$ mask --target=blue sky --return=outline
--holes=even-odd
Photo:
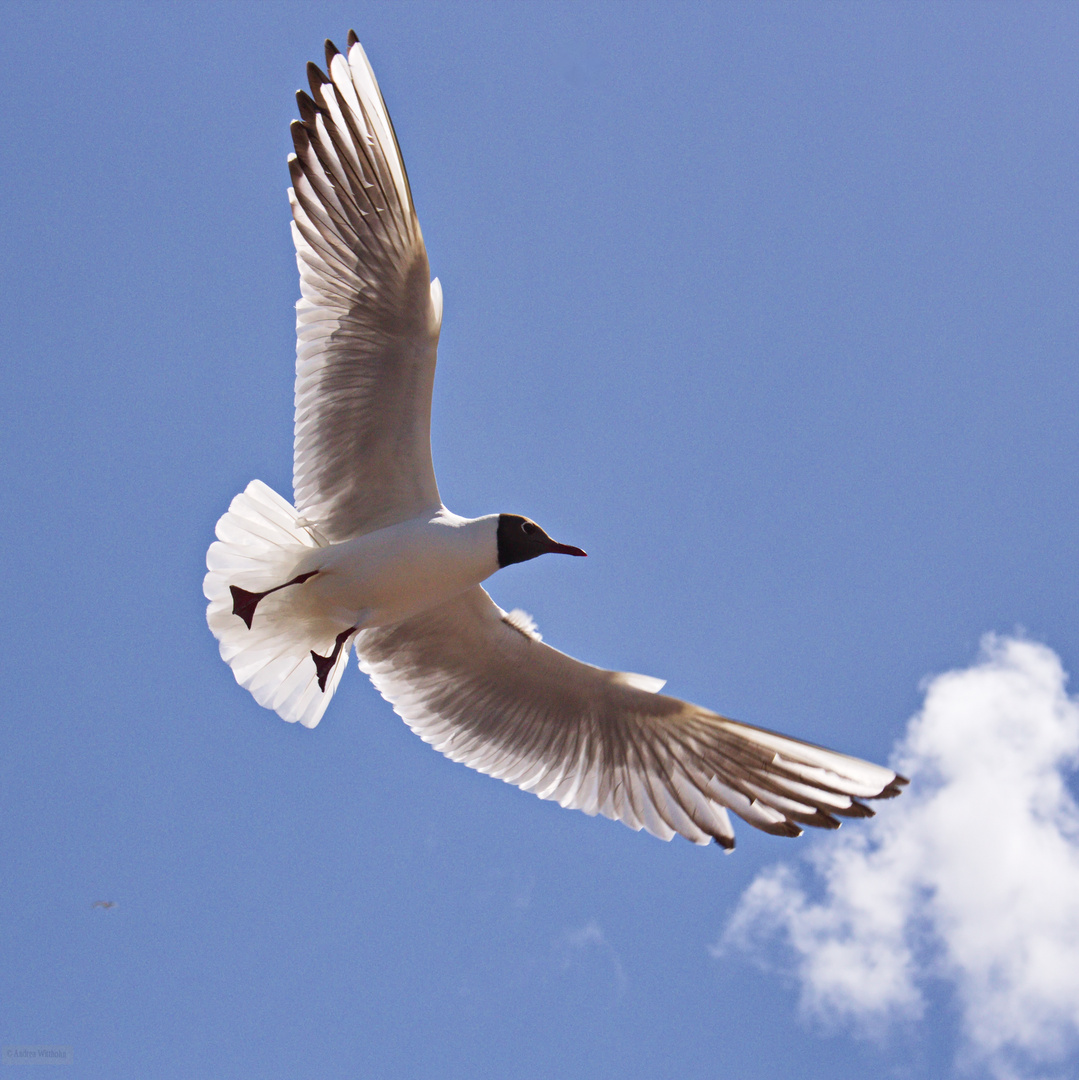
[[[1058,971],[1014,966],[1033,954],[1078,961],[1079,859],[1074,800],[1079,721],[1061,674],[1079,668],[1078,83],[1079,9],[1069,4],[356,4],[3,4],[0,75],[8,104],[0,265],[7,362],[3,366],[5,740],[0,760],[0,1043],[72,1046],[72,1078],[668,1077],[1069,1076],[1079,1069],[1079,989]],[[306,64],[353,26],[367,49],[396,124],[433,268],[446,292],[432,443],[442,496],[459,513],[524,512],[591,557],[511,567],[490,583],[496,601],[531,611],[548,642],[592,662],[668,678],[668,691],[742,719],[884,762],[894,752],[915,768],[913,789],[871,823],[789,842],[740,828],[732,857],[568,812],[446,761],[409,732],[353,666],[316,731],[285,725],[236,686],[205,624],[201,581],[214,521],[253,476],[290,494],[296,269],[287,224],[287,131]],[[854,944],[837,974],[821,965],[835,943]],[[880,889],[867,908],[850,901],[852,884]],[[1010,1034],[998,1017],[1030,1017]]]

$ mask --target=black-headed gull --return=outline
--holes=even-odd
[[[253,481],[220,519],[207,558],[208,622],[238,682],[281,717],[313,728],[323,716],[354,647],[362,670],[414,731],[448,757],[549,799],[670,839],[676,832],[699,844],[735,845],[727,808],[769,834],[798,836],[801,824],[837,828],[840,818],[872,815],[860,799],[894,797],[906,780],[886,768],[725,718],[704,708],[658,693],[662,680],[589,666],[545,645],[527,614],[500,610],[480,584],[502,567],[547,553],[585,554],[555,541],[527,517],[503,513],[467,520],[447,510],[439,497],[430,450],[431,405],[443,292],[429,265],[396,137],[372,69],[352,31],[346,56],[326,43],[327,74],[309,64],[310,94],[298,93],[301,120],[294,122],[290,198],[302,296],[298,304],[294,479],[295,508],[260,481]]]

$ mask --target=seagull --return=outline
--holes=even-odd
[[[465,519],[446,508],[439,495],[431,455],[430,416],[444,293],[433,279],[397,138],[369,60],[352,31],[344,54],[326,41],[326,71],[308,64],[309,92],[297,92],[300,119],[293,122],[289,196],[302,299],[298,300],[293,505],[257,479],[235,498],[217,524],[204,579],[208,623],[238,683],[287,721],[318,725],[355,650],[360,668],[413,731],[447,757],[569,808],[600,814],[669,841],[676,833],[697,844],[734,848],[730,811],[770,835],[797,836],[805,825],[837,829],[842,819],[873,816],[863,800],[894,797],[907,781],[893,770],[731,719],[659,692],[665,682],[645,675],[601,669],[549,647],[526,612],[501,610],[480,584],[502,568],[549,554],[583,557],[583,549],[555,541],[531,518],[509,512]]]

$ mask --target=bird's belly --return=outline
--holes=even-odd
[[[372,626],[391,624],[450,599],[483,580],[491,573],[466,551],[457,550],[452,543],[424,543],[422,537],[415,541],[402,543],[400,536],[390,536],[385,543],[376,535],[330,547],[321,563],[318,574],[303,586],[319,613],[340,620],[343,626],[359,625]]]

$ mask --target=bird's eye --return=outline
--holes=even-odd
[[[534,535],[538,531],[538,527],[533,522],[524,522],[521,527],[525,533],[529,535]]]

